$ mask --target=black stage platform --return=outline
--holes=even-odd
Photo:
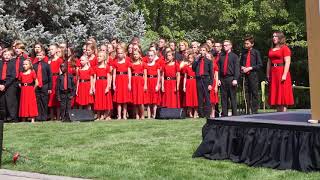
[[[216,160],[229,159],[235,162],[244,163],[250,166],[265,167],[280,169],[292,169],[302,171],[315,171],[320,170],[320,124],[311,124],[307,122],[311,117],[311,110],[299,110],[299,111],[280,113],[271,113],[251,115],[226,117],[221,118],[209,119],[202,129],[202,142],[194,153],[192,157],[203,157],[209,159]]]

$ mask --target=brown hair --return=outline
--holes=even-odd
[[[208,53],[210,49],[209,46],[205,43],[201,45],[200,48],[201,50],[201,48],[205,48]]]
[[[132,62],[136,62],[134,58],[134,53],[136,52],[140,54],[140,58],[136,61],[141,61],[142,59],[141,51],[138,49],[135,50],[134,51],[133,49],[132,54],[130,58],[131,58]]]
[[[223,43],[225,43],[226,42],[231,44],[232,46],[232,41],[230,40],[224,40]]]
[[[7,52],[10,52],[11,56],[15,55],[14,54],[13,50],[10,48],[6,48],[2,50],[1,55],[3,58],[3,54]]]
[[[255,39],[254,38],[252,35],[248,35],[250,36],[246,36],[244,39],[244,41],[248,41],[252,44],[254,44]]]
[[[279,31],[276,31],[272,34],[276,34],[277,38],[278,36],[279,42],[280,47],[286,44],[286,38],[283,32]],[[273,46],[272,47],[276,46],[274,45],[276,44],[272,43]]]
[[[25,45],[21,42],[17,43],[16,42],[15,47],[16,49],[20,49],[25,50]]]

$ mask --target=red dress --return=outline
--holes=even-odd
[[[213,79],[212,90],[210,92],[210,102],[211,104],[215,104],[219,102],[219,98],[218,91],[216,94],[214,91],[214,87],[215,87],[217,82]],[[219,69],[217,64],[215,63],[218,61],[214,61],[213,64],[213,73],[214,75],[217,71],[218,72]]]
[[[89,69],[85,70],[78,69],[78,74],[79,81],[78,88],[78,94],[76,97],[76,103],[81,106],[83,106],[91,104],[94,102],[94,99],[92,94],[90,94],[91,83],[90,79],[92,75],[93,77],[94,72],[92,68],[90,66]]]
[[[34,83],[36,78],[36,74],[34,70],[32,70],[30,74],[24,74],[21,71],[18,78],[21,83],[20,101],[19,108],[19,117],[34,117],[38,116],[38,111],[35,92],[34,85]],[[29,86],[28,84],[29,82]]]
[[[269,97],[269,104],[272,105],[293,105],[294,103],[293,93],[290,72],[287,73],[287,76],[285,81],[283,82],[281,81],[284,70],[284,65],[282,66],[275,66],[277,67],[271,66],[270,69],[270,76]],[[280,48],[281,49],[275,50],[270,49],[269,52],[268,56],[271,62],[271,64],[284,64],[284,57],[289,56],[291,56],[291,52],[289,48],[285,45]]]
[[[101,111],[104,110],[111,110],[113,107],[112,99],[111,90],[107,93],[105,93],[106,87],[107,89],[108,79],[107,79],[110,72],[110,68],[108,65],[104,68],[100,68],[96,67],[94,70],[94,71],[96,75],[95,92],[95,96],[94,109],[97,110]]]
[[[186,90],[184,98],[185,99],[184,102],[185,107],[198,107],[198,103],[197,88],[196,84],[195,73],[192,69],[192,66],[186,65],[183,70],[185,74],[186,77],[187,75],[186,86]]]
[[[119,103],[127,103],[131,102],[131,92],[129,91],[128,84],[129,84],[128,69],[131,66],[130,61],[126,60],[125,61],[125,62],[121,64],[118,63],[118,61],[114,62],[114,69],[115,69],[117,74],[116,75],[115,81],[116,89],[113,96],[114,102]]]
[[[143,74],[146,67],[145,63],[141,62],[143,63],[136,64],[132,64],[131,66],[132,70],[132,91],[132,103],[136,105],[139,105],[144,104],[144,79]]]
[[[147,74],[148,75],[147,82],[147,91],[145,94],[145,104],[151,104],[160,105],[161,100],[160,97],[160,86],[157,88],[159,88],[157,92],[156,89],[156,87],[158,79],[158,71],[160,68],[160,64],[158,63],[156,63],[153,65],[146,64]]]
[[[89,58],[90,67],[94,68],[95,67],[97,66],[98,62],[97,56],[95,54],[94,57],[91,61]]]
[[[161,103],[163,107],[172,108],[179,108],[180,106],[180,104],[179,91],[176,90],[177,86],[177,82],[176,77],[177,72],[181,72],[180,71],[179,63],[174,62],[172,65],[168,65],[170,64],[168,63],[163,66],[164,80],[164,88],[165,92],[163,92],[162,97],[162,103]]]

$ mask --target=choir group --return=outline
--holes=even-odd
[[[0,107],[6,118],[16,121],[25,121],[68,120],[68,111],[73,108],[93,109],[98,120],[109,120],[113,117],[120,119],[127,119],[129,114],[134,114],[135,119],[151,118],[155,118],[157,107],[178,108],[185,108],[189,117],[215,117],[216,106],[220,99],[218,93],[220,89],[222,112],[222,116],[228,116],[228,108],[230,99],[233,115],[237,115],[237,106],[236,91],[241,73],[245,77],[247,92],[250,108],[250,113],[257,113],[259,107],[258,98],[258,72],[262,67],[262,62],[259,51],[253,48],[254,40],[251,35],[244,39],[244,50],[239,58],[232,50],[232,43],[229,39],[219,43],[210,38],[203,44],[196,42],[189,43],[185,41],[175,42],[160,38],[157,43],[151,43],[147,52],[143,54],[138,37],[133,38],[128,45],[115,38],[108,43],[97,45],[95,38],[89,38],[83,46],[82,55],[78,58],[73,48],[66,44],[50,44],[47,49],[40,43],[34,44],[32,52],[26,53],[26,46],[22,41],[16,40],[11,47],[1,49],[0,74]],[[267,65],[267,77],[270,83],[269,100],[270,105],[276,106],[279,111],[285,111],[286,107],[294,103],[291,85],[291,79],[289,70],[291,53],[289,48],[285,44],[285,38],[282,32],[274,32],[273,37],[273,45],[268,54],[269,58]]]

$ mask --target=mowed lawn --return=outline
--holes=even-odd
[[[99,179],[211,179],[273,179],[313,179],[318,180],[320,177],[320,172],[306,173],[294,171],[283,171],[264,168],[254,168],[241,164],[233,163],[229,161],[214,161],[206,160],[201,158],[193,159],[192,155],[201,141],[201,129],[205,121],[204,119],[196,120],[186,119],[188,120],[177,120],[165,121],[155,120],[135,121],[137,120],[82,123],[72,123],[50,122],[32,124],[30,123],[5,124],[4,139],[4,145],[7,149],[20,152],[21,156],[26,156],[29,160],[20,159],[15,166],[12,164],[11,155],[5,151],[3,155],[3,168],[7,169],[28,171],[49,174],[88,178]]]

